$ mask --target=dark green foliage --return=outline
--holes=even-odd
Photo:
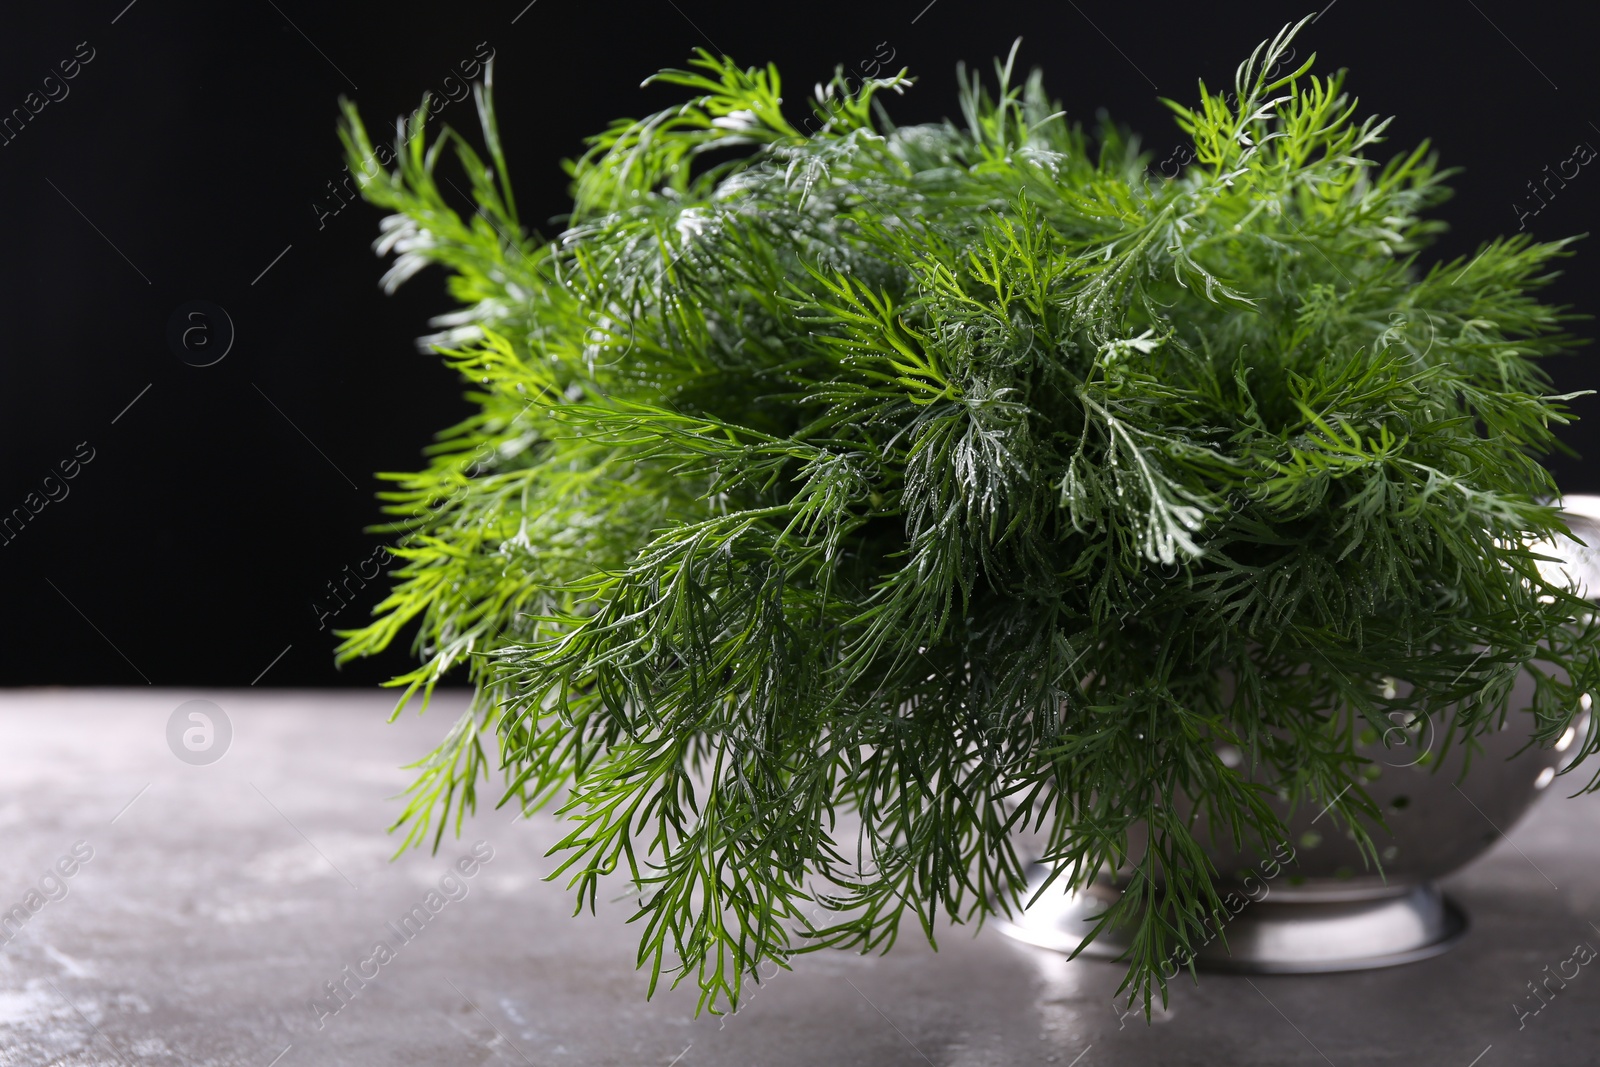
[[[742,978],[815,947],[887,948],[908,915],[926,932],[1015,907],[1023,876],[1013,831],[1037,828],[1065,879],[1119,864],[1144,873],[1107,919],[1138,924],[1126,989],[1147,1004],[1162,962],[1223,910],[1179,800],[1195,797],[1213,824],[1246,841],[1277,841],[1280,823],[1250,772],[1345,821],[1378,815],[1359,786],[1353,732],[1395,710],[1378,679],[1409,679],[1421,712],[1458,705],[1450,740],[1462,744],[1504,718],[1510,679],[1539,658],[1538,737],[1559,737],[1600,674],[1584,604],[1544,581],[1526,544],[1562,527],[1538,456],[1567,414],[1535,359],[1570,345],[1560,312],[1533,299],[1567,246],[1515,237],[1423,271],[1415,256],[1440,227],[1422,215],[1447,194],[1425,145],[1381,165],[1366,158],[1385,124],[1357,120],[1341,81],[1299,70],[1268,80],[1293,33],[1286,31],[1239,68],[1234,104],[1202,87],[1197,107],[1172,106],[1198,157],[1175,180],[1153,175],[1136,143],[1108,125],[1087,136],[1007,60],[992,91],[962,76],[964,123],[896,128],[877,103],[910,83],[902,73],[849,92],[841,75],[812,101],[819,132],[803,135],[780,108],[778,74],[710,57],[655,79],[697,94],[666,113],[614,125],[574,164],[571,226],[552,241],[527,235],[512,203],[487,87],[478,92],[488,161],[448,129],[429,144],[419,114],[395,170],[365,180],[365,198],[390,211],[379,250],[399,252],[387,284],[440,262],[463,309],[433,341],[472,385],[482,412],[443,435],[427,471],[391,476],[398,581],[371,626],[345,634],[343,658],[377,652],[415,621],[419,669],[395,681],[411,696],[460,666],[477,686],[476,703],[422,770],[403,820],[415,844],[459,822],[494,765],[508,778],[501,803],[556,803],[573,828],[557,852],[582,901],[619,869],[639,890],[640,965],[699,983],[705,1008],[736,1006]],[[476,214],[458,214],[435,166],[447,144],[456,151]],[[353,107],[344,134],[353,160],[373,152]],[[1224,739],[1248,753],[1237,771],[1216,755]]]

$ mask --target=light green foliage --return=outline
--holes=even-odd
[[[1069,882],[1121,865],[1132,887],[1105,920],[1136,925],[1126,990],[1148,1006],[1162,963],[1224,911],[1182,797],[1231,837],[1270,844],[1282,836],[1265,781],[1345,822],[1379,816],[1361,788],[1353,732],[1395,709],[1375,679],[1409,679],[1425,713],[1458,704],[1449,740],[1462,744],[1504,718],[1510,679],[1537,659],[1539,739],[1559,737],[1600,675],[1593,623],[1572,596],[1545,583],[1524,544],[1561,527],[1538,456],[1568,415],[1535,359],[1569,345],[1561,312],[1532,298],[1566,245],[1514,237],[1423,271],[1415,257],[1440,226],[1422,215],[1447,194],[1426,145],[1381,165],[1367,158],[1383,130],[1311,64],[1269,80],[1293,33],[1287,30],[1241,65],[1231,99],[1201,88],[1197,107],[1172,106],[1198,157],[1174,180],[1152,174],[1137,144],[1108,124],[1086,135],[1007,60],[992,91],[962,76],[964,122],[897,128],[878,104],[910,85],[903,73],[849,91],[842,76],[817,92],[808,136],[780,110],[779,75],[707,56],[654,79],[696,94],[647,120],[617,122],[574,164],[571,225],[553,241],[529,236],[515,213],[487,87],[478,96],[488,160],[448,129],[430,143],[418,113],[395,170],[365,180],[365,198],[390,211],[379,250],[398,252],[388,285],[439,262],[461,304],[438,350],[470,383],[481,412],[444,434],[426,471],[389,477],[401,565],[373,624],[344,635],[343,658],[377,652],[415,623],[418,670],[395,680],[412,696],[459,667],[477,687],[474,706],[422,769],[403,819],[410,845],[458,824],[493,767],[505,770],[504,804],[556,804],[572,830],[556,851],[582,903],[619,870],[637,888],[642,967],[699,983],[703,1008],[736,1007],[742,979],[816,946],[886,949],[911,916],[925,933],[1016,907],[1024,873],[1012,832],[1027,825],[1049,840],[1045,861]],[[353,160],[372,153],[353,107],[344,134]],[[440,189],[447,145],[468,185]],[[1248,754],[1237,771],[1217,757],[1221,740]]]

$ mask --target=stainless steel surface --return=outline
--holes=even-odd
[[[1459,744],[1440,755],[1441,726],[1422,720],[1405,732],[1406,743],[1387,746],[1373,731],[1356,751],[1371,761],[1362,786],[1384,814],[1384,824],[1366,823],[1383,869],[1373,868],[1363,857],[1349,825],[1340,823],[1328,803],[1332,797],[1292,809],[1282,801],[1275,805],[1286,823],[1294,858],[1286,876],[1273,882],[1274,897],[1310,901],[1350,900],[1394,895],[1452,872],[1478,856],[1499,837],[1492,826],[1508,828],[1520,820],[1539,793],[1563,780],[1554,773],[1566,760],[1577,731],[1550,750],[1530,746],[1534,716],[1520,710],[1509,716],[1505,728],[1475,738],[1471,749]],[[1260,865],[1256,850],[1235,848],[1229,840],[1210,840],[1207,852],[1226,882],[1230,872],[1243,872]],[[1533,681],[1525,673],[1513,688],[1511,707],[1523,707],[1532,697]],[[1477,811],[1477,819],[1463,819],[1463,798]]]
[[[1586,694],[1574,726],[1548,750],[1531,746],[1533,680],[1526,672],[1517,680],[1508,703],[1512,711],[1502,728],[1445,748],[1444,725],[1417,716],[1380,735],[1375,729],[1358,734],[1357,752],[1368,759],[1361,785],[1384,814],[1383,823],[1363,823],[1377,850],[1380,867],[1370,863],[1358,846],[1353,828],[1339,823],[1328,802],[1291,806],[1285,799],[1274,803],[1289,832],[1274,849],[1209,838],[1204,819],[1195,819],[1195,832],[1220,875],[1218,889],[1225,899],[1257,899],[1225,924],[1224,933],[1195,953],[1201,968],[1269,973],[1307,973],[1395,965],[1443,952],[1457,941],[1466,927],[1464,913],[1441,895],[1434,883],[1481,855],[1522,818],[1541,792],[1558,782],[1572,744],[1587,728],[1590,699]],[[1003,932],[1026,942],[1071,952],[1093,928],[1088,919],[1104,910],[1131,874],[1106,872],[1082,893],[1052,888],[1013,922],[1000,924]],[[1561,561],[1542,565],[1544,573],[1584,595],[1600,596],[1600,497],[1576,496],[1563,500],[1569,526],[1585,545],[1564,537],[1535,547]],[[1107,930],[1084,953],[1114,959],[1129,947],[1123,931]],[[1263,885],[1262,860],[1273,864]],[[1130,851],[1137,856],[1142,846],[1135,838]],[[1035,868],[1035,885],[1048,875]],[[1269,852],[1285,860],[1280,871]]]
[[[1583,543],[1578,545],[1567,538],[1556,544],[1544,542],[1536,546],[1561,559],[1562,563],[1543,565],[1541,570],[1547,578],[1565,582],[1576,592],[1591,599],[1600,599],[1600,495],[1569,495],[1560,501],[1572,531]]]
[[[1456,942],[1466,925],[1459,908],[1443,899],[1433,882],[1477,858],[1519,822],[1533,801],[1555,781],[1572,740],[1546,750],[1529,747],[1531,716],[1481,738],[1466,775],[1467,749],[1458,745],[1442,757],[1418,763],[1413,753],[1438,751],[1426,747],[1427,726],[1417,728],[1415,745],[1397,750],[1374,742],[1361,747],[1380,773],[1363,785],[1385,814],[1385,825],[1368,824],[1383,870],[1366,868],[1352,829],[1337,822],[1327,805],[1277,806],[1290,831],[1275,850],[1240,849],[1230,841],[1207,840],[1204,823],[1197,820],[1197,833],[1219,873],[1218,891],[1234,914],[1194,957],[1198,968],[1259,973],[1309,973],[1397,965],[1443,952]],[[1114,900],[1129,875],[1102,878],[1078,894],[1054,886],[1002,931],[1025,942],[1071,952],[1094,927],[1090,920]],[[1084,951],[1100,958],[1120,957],[1131,943],[1123,930],[1109,929]],[[1532,694],[1526,675],[1512,695],[1514,701]],[[1032,884],[1043,884],[1049,872],[1035,866]]]
[[[1320,973],[1377,968],[1415,962],[1448,951],[1466,931],[1466,918],[1460,907],[1429,883],[1399,888],[1385,896],[1339,900],[1282,899],[1264,884],[1257,900],[1229,890],[1224,900],[1232,915],[1212,931],[1193,958],[1200,969],[1252,973]],[[1029,944],[1069,954],[1079,948],[1095,920],[1114,899],[1116,891],[1100,884],[1080,893],[1053,888],[1013,921],[1001,920],[997,925],[1003,933]],[[1088,944],[1082,953],[1092,958],[1115,960],[1132,946],[1126,931],[1112,928]],[[1185,969],[1186,957],[1173,956],[1162,969],[1169,981]],[[1030,869],[1031,883],[1041,885],[1049,873],[1037,866]]]

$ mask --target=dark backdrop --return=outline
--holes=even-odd
[[[1191,98],[1197,75],[1223,85],[1251,46],[1312,7],[1268,2],[1155,6],[1105,0],[895,0],[885,3],[755,5],[714,0],[651,0],[629,5],[517,0],[474,5],[314,4],[302,0],[101,0],[0,14],[0,114],[15,115],[0,146],[0,206],[6,221],[0,395],[0,512],[58,495],[0,544],[5,609],[0,627],[0,684],[368,685],[404,664],[404,653],[334,671],[330,627],[355,624],[380,596],[376,584],[330,618],[327,584],[368,558],[379,540],[362,530],[378,518],[373,471],[411,468],[434,432],[466,412],[454,377],[412,347],[429,316],[449,308],[440,273],[429,271],[389,298],[376,287],[382,267],[370,250],[379,213],[360,202],[338,211],[327,186],[343,177],[334,119],[341,94],[357,100],[371,125],[384,126],[482,50],[492,49],[512,171],[525,218],[545,220],[562,212],[565,180],[557,164],[612,118],[656,107],[673,92],[639,90],[642,78],[706,45],[746,63],[778,62],[792,98],[832,71],[893,52],[921,81],[894,109],[903,122],[955,114],[954,65],[960,58],[983,65],[1023,36],[1022,63],[1045,67],[1049,89],[1082,119],[1104,106],[1164,157],[1180,139],[1157,95]],[[1446,162],[1462,166],[1439,255],[1454,256],[1522,223],[1543,239],[1592,229],[1600,167],[1584,167],[1537,212],[1526,187],[1599,138],[1593,34],[1572,21],[1578,6],[1560,2],[1337,0],[1303,36],[1299,54],[1317,49],[1322,70],[1345,66],[1364,110],[1393,114],[1391,149],[1431,136]],[[223,308],[235,334],[225,359],[204,368],[181,362],[168,341],[169,321],[191,301],[206,301],[211,344],[224,345]],[[1554,297],[1593,313],[1600,247],[1580,247]],[[1553,365],[1561,388],[1586,388],[1600,378],[1581,353]],[[1600,452],[1600,404],[1576,404],[1592,420],[1564,434],[1581,453]],[[1553,460],[1567,492],[1600,489],[1584,460]],[[470,102],[447,107],[443,120],[472,126]]]

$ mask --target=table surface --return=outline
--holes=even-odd
[[[543,881],[558,823],[485,809],[435,855],[419,850],[390,861],[398,839],[385,833],[411,774],[400,766],[426,753],[464,705],[463,693],[442,695],[428,713],[388,724],[389,693],[144,690],[14,690],[0,695],[0,910],[37,908],[0,952],[0,1066],[17,1065],[478,1065],[951,1065],[1420,1065],[1592,1064],[1600,1057],[1600,977],[1584,968],[1535,1015],[1528,985],[1556,972],[1582,942],[1600,946],[1600,797],[1567,798],[1556,788],[1487,855],[1445,882],[1473,919],[1461,946],[1440,958],[1388,970],[1312,977],[1203,975],[1198,987],[1183,979],[1150,1024],[1113,1006],[1121,968],[1020,946],[994,931],[946,930],[935,953],[911,929],[888,957],[816,953],[751,993],[737,1015],[696,1018],[690,989],[646,995],[626,903],[602,901],[598,916],[576,917],[564,886]],[[173,710],[189,699],[209,699],[225,711],[233,733],[224,758],[201,767],[175,759],[166,737]],[[373,955],[377,941],[397,947],[337,1013],[311,1005]],[[430,902],[427,895],[478,840],[493,858]],[[429,902],[437,909],[403,941],[389,925]]]

